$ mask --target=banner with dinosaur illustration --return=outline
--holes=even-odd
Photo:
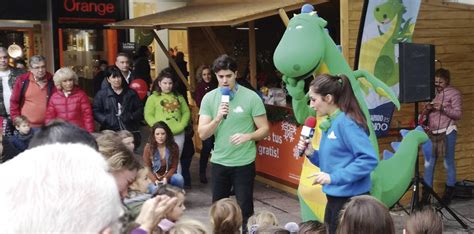
[[[366,0],[365,17],[363,25],[358,44],[360,49],[358,59],[356,63],[357,68],[365,70],[373,74],[393,90],[399,96],[399,62],[398,43],[403,42],[411,42],[420,6],[421,0]],[[386,98],[379,95],[372,90],[364,90],[367,103],[377,137],[387,135],[389,129],[392,116],[394,109],[394,105]]]

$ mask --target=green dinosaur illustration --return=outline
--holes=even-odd
[[[378,153],[378,144],[369,113],[364,97],[362,87],[373,88],[378,94],[386,97],[399,108],[400,104],[395,94],[387,85],[369,73],[363,70],[352,71],[325,28],[327,22],[318,16],[314,10],[296,15],[290,20],[287,28],[281,40],[274,53],[274,64],[282,74],[288,92],[292,97],[292,101],[295,117],[299,123],[303,123],[306,117],[315,115],[314,111],[308,105],[309,99],[304,90],[304,80],[312,75],[323,72],[335,75],[344,74],[348,77],[358,102],[366,118],[369,129],[369,136],[373,147]],[[385,191],[397,191],[397,196],[401,191],[405,192],[406,187],[400,186],[407,182],[407,176],[384,171],[386,167],[414,169],[414,163],[412,159],[416,157],[418,152],[418,144],[420,140],[420,133],[415,133],[404,139],[407,143],[401,144],[399,149],[391,159],[379,164],[371,176],[375,179],[372,185],[377,198],[387,206],[391,206],[390,202],[393,198],[388,199]],[[300,202],[307,204],[311,198],[300,196]],[[301,175],[299,191],[305,177]],[[385,183],[389,180],[393,180],[395,184],[391,183]],[[321,214],[316,214],[316,218],[320,219]]]
[[[382,24],[393,24],[389,31],[386,33],[388,37],[385,42],[377,58],[374,68],[374,75],[389,86],[392,86],[399,82],[399,65],[395,58],[395,46],[401,42],[411,42],[411,29],[410,24],[411,18],[406,21],[403,19],[403,15],[406,11],[406,8],[403,4],[402,0],[388,0],[388,1],[375,7],[374,12],[374,16],[377,21]],[[379,24],[378,29],[380,36],[385,36],[382,31]]]

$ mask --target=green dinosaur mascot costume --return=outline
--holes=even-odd
[[[327,22],[318,16],[311,5],[307,4],[302,7],[301,14],[296,15],[290,20],[287,28],[281,40],[274,53],[274,64],[282,74],[287,89],[292,98],[292,103],[296,119],[301,124],[309,116],[314,116],[315,112],[308,105],[308,97],[304,90],[304,79],[320,73],[339,74],[345,74],[349,79],[358,102],[366,118],[372,145],[377,152],[378,146],[368,109],[364,97],[362,88],[373,88],[378,94],[388,98],[399,108],[400,104],[396,96],[390,88],[371,74],[362,70],[352,71],[339,50],[325,28]],[[392,206],[405,192],[413,175],[414,164],[418,151],[418,144],[427,140],[427,135],[420,131],[412,131],[406,135],[401,144],[396,144],[398,149],[392,157],[380,163],[371,175],[372,181],[371,194],[380,200],[388,207]],[[321,192],[321,185],[313,186],[307,177],[319,169],[306,159],[304,162],[298,192],[303,220],[323,220],[326,201],[325,195]],[[318,151],[320,134],[316,133],[312,143],[313,147]]]

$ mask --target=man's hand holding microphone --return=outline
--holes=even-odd
[[[227,118],[227,116],[229,113],[230,92],[230,88],[225,86],[220,88],[221,94],[221,101],[216,118],[219,122]]]

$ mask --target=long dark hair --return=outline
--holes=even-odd
[[[173,152],[177,150],[175,146],[176,144],[173,135],[172,131],[166,123],[162,121],[158,121],[160,122],[155,123],[152,127],[148,142],[150,145],[150,149],[153,155],[155,154],[158,148],[158,143],[156,142],[155,135],[155,130],[160,128],[164,130],[166,134],[166,138],[165,145],[170,151],[171,155],[173,155],[177,152]]]
[[[367,121],[361,109],[353,92],[352,87],[346,75],[340,75],[334,76],[327,74],[319,74],[310,84],[310,88],[316,93],[325,96],[329,94],[333,96],[335,104],[358,124],[366,130],[368,129],[366,121]]]
[[[162,70],[161,70],[159,74],[152,84],[152,91],[156,91],[160,96],[162,92],[160,85],[159,87],[159,82],[161,82],[164,78],[168,78],[172,80],[173,84],[173,86],[171,92],[176,96],[178,96],[177,87],[177,79],[171,69],[172,68],[166,68]]]

